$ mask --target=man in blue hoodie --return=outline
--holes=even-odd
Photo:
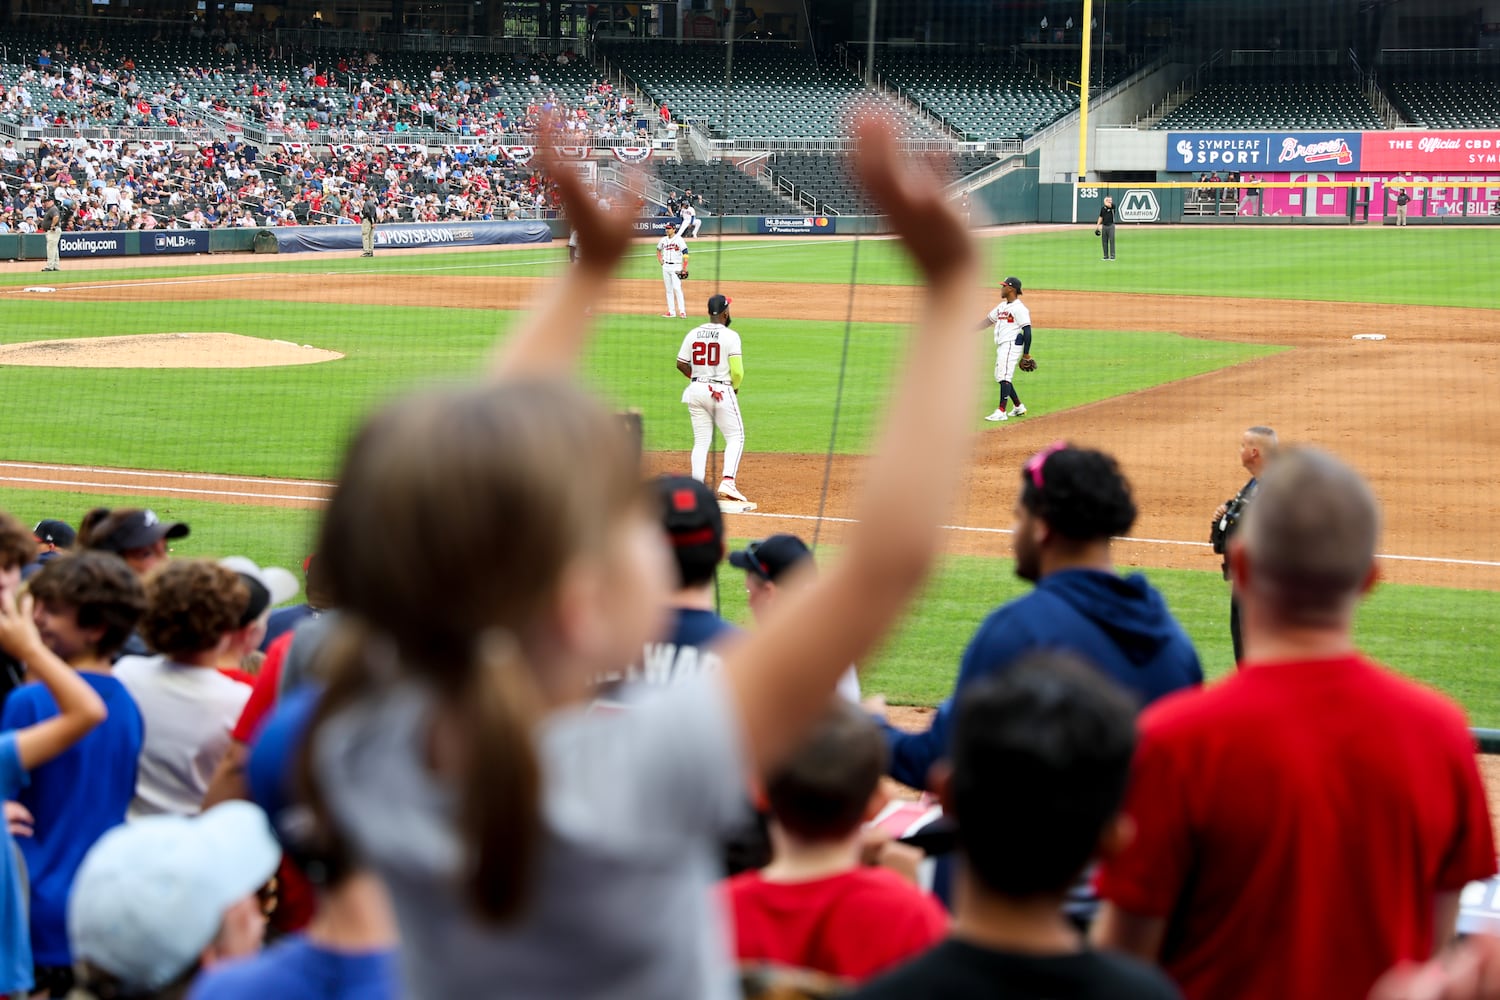
[[[1036,584],[1034,591],[992,612],[978,629],[963,656],[953,695],[941,705],[927,732],[906,733],[886,724],[891,776],[913,787],[926,788],[931,767],[947,755],[955,703],[970,684],[1008,669],[1026,653],[1041,649],[1066,650],[1077,654],[1132,695],[1143,706],[1172,691],[1203,683],[1198,654],[1158,593],[1141,574],[1121,578],[1113,569],[1110,540],[1129,531],[1138,515],[1129,484],[1111,455],[1058,443],[1030,458],[1022,468],[1013,539],[1017,575]]]

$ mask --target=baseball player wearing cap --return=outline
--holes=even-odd
[[[745,434],[742,416],[737,399],[737,390],[744,377],[740,336],[730,328],[729,297],[714,294],[708,301],[709,322],[694,328],[684,338],[676,360],[677,369],[690,381],[681,398],[688,407],[693,429],[692,477],[703,482],[707,472],[707,458],[715,426],[724,435],[725,445],[722,480],[717,490],[719,496],[744,503],[748,500],[737,488],[735,479],[744,448]]]
[[[61,213],[52,194],[48,194],[44,199],[44,209],[41,219],[41,224],[45,235],[46,255],[46,264],[41,270],[45,272],[60,270],[60,243],[62,232],[62,224]]]
[[[666,289],[667,311],[664,315],[668,318],[679,316],[686,319],[687,315],[681,282],[681,278],[687,274],[689,252],[686,241],[678,235],[676,222],[668,222],[666,226],[666,234],[656,245],[657,258],[661,265],[664,284]]]
[[[1028,307],[1020,301],[1022,286],[1020,279],[1012,276],[1005,279],[1001,289],[1002,300],[987,316],[980,329],[993,325],[996,352],[995,378],[1000,386],[999,407],[984,419],[991,421],[1005,421],[1011,416],[1022,416],[1028,411],[1021,402],[1013,384],[1014,371],[1019,361],[1029,357],[1032,335],[1031,319]],[[1013,400],[1015,404],[1009,416],[1005,409],[1007,399]]]

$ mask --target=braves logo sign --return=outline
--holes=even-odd
[[[1283,163],[1294,161],[1308,163],[1335,162],[1342,165],[1350,165],[1353,161],[1353,153],[1345,139],[1340,138],[1307,144],[1300,143],[1295,137],[1285,137],[1277,162]]]

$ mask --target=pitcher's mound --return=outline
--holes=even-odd
[[[341,353],[279,341],[271,341],[226,332],[185,332],[40,341],[0,346],[0,365],[96,368],[244,368],[311,364],[343,358]]]

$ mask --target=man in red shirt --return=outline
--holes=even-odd
[[[884,739],[877,727],[852,705],[838,704],[798,753],[767,780],[766,793],[772,815],[773,861],[765,869],[737,875],[725,884],[736,937],[736,955],[745,963],[770,963],[860,981],[931,948],[947,933],[947,915],[937,900],[890,870],[861,864],[861,833],[885,767]]]
[[[1363,999],[1382,972],[1403,960],[1423,960],[1452,940],[1461,888],[1497,870],[1488,810],[1463,712],[1446,699],[1371,662],[1357,653],[1351,631],[1355,607],[1376,581],[1377,504],[1368,486],[1353,470],[1324,453],[1299,449],[1270,465],[1229,553],[1231,575],[1241,603],[1245,653],[1240,672],[1212,688],[1169,696],[1144,712],[1127,809],[1139,831],[1134,845],[1104,865],[1098,884],[1107,903],[1094,926],[1096,942],[1160,962],[1190,998]]]

